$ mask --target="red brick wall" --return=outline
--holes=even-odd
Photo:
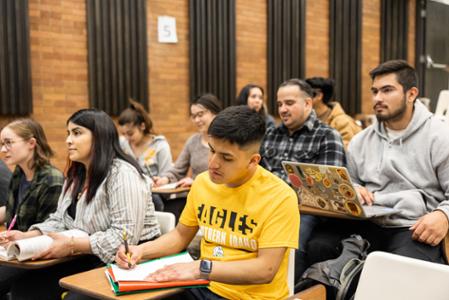
[[[52,146],[57,152],[55,163],[60,168],[64,168],[66,153],[65,140],[66,132],[65,123],[70,114],[88,105],[87,36],[85,8],[85,0],[29,0],[32,78],[33,82],[33,117],[43,125]],[[189,17],[187,0],[147,0],[148,34],[148,56],[150,103],[151,116],[154,122],[156,130],[168,138],[174,157],[178,155],[185,141],[195,130],[189,119]],[[237,91],[248,82],[255,82],[266,88],[267,72],[267,0],[236,0],[237,79]],[[328,76],[329,70],[328,50],[329,12],[329,0],[306,1],[306,76]],[[362,108],[364,113],[372,113],[369,89],[371,81],[368,76],[368,71],[379,63],[380,25],[380,0],[363,1],[362,56]],[[176,18],[179,43],[174,44],[160,44],[157,40],[157,16],[170,15]],[[414,64],[414,12],[415,0],[410,0],[409,23],[409,61]],[[6,124],[13,117],[0,117],[0,126]]]
[[[315,1],[307,1],[306,10],[306,57],[305,61],[306,65],[305,74],[306,77],[320,76],[325,77],[329,76],[329,0],[317,0]]]

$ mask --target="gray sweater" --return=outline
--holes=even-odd
[[[120,145],[123,151],[138,161],[139,164],[145,173],[147,175],[151,177],[155,176],[159,176],[169,170],[172,166],[172,158],[169,144],[163,135],[157,135],[148,143],[147,148],[139,157],[135,156],[129,143],[126,138],[120,136]]]
[[[420,101],[415,101],[413,118],[401,136],[389,141],[383,124],[376,122],[353,138],[349,144],[348,155],[348,168],[354,183],[364,186],[374,194],[374,204],[400,209],[400,213],[387,217],[379,218],[373,221],[386,227],[407,227],[412,225],[422,216],[437,209],[442,211],[449,217],[449,124],[433,116]]]
[[[175,166],[161,176],[167,176],[170,182],[174,182],[178,181],[186,176],[190,166],[192,169],[192,177],[195,178],[199,174],[207,170],[208,168],[208,160],[209,148],[205,146],[201,143],[201,134],[197,133],[189,138],[174,165]]]

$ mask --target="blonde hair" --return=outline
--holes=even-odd
[[[31,119],[27,118],[25,119],[19,119],[12,122],[5,126],[5,128],[10,128],[17,135],[26,141],[30,140],[33,137],[36,141],[36,145],[34,150],[33,159],[30,163],[29,167],[33,169],[44,166],[45,165],[50,164],[50,159],[55,154],[49,145],[45,134],[43,129],[39,123]]]

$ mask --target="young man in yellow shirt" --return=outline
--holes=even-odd
[[[286,183],[260,166],[259,146],[265,132],[265,122],[261,116],[245,106],[234,106],[226,109],[218,114],[209,127],[209,145],[210,149],[208,171],[197,176],[190,190],[185,208],[175,229],[155,240],[130,248],[132,265],[142,259],[149,259],[173,254],[185,249],[200,227],[204,234],[201,243],[201,260],[187,263],[168,266],[148,276],[149,280],[162,281],[185,280],[203,278],[211,280],[208,288],[189,289],[184,292],[197,299],[284,299],[288,296],[287,275],[289,248],[298,248],[299,217],[296,194]],[[128,262],[123,248],[116,255],[116,262],[123,268],[128,268]]]

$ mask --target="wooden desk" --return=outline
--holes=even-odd
[[[0,265],[8,266],[13,267],[24,269],[39,269],[44,268],[58,264],[64,262],[72,260],[75,257],[65,257],[63,258],[50,259],[31,261],[31,260],[20,262],[14,259],[9,261],[4,260],[0,259]]]
[[[190,191],[190,187],[177,187],[179,188],[171,189],[163,189],[153,188],[152,191],[154,193],[163,195],[164,198],[170,200],[180,198],[186,198],[189,191]]]
[[[62,278],[59,282],[60,286],[71,291],[77,292],[82,294],[101,299],[139,300],[144,299],[161,299],[179,292],[183,289],[170,289],[139,293],[127,295],[115,296],[107,279],[105,273],[105,267],[99,268]]]

